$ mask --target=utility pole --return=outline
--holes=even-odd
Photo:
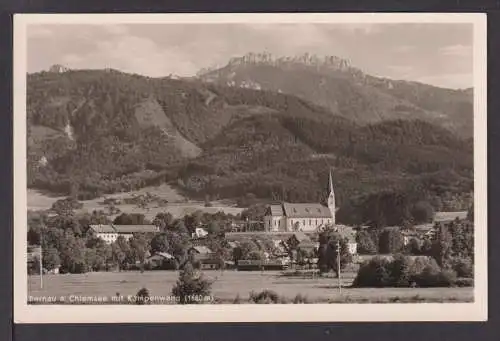
[[[40,252],[39,261],[39,265],[40,271],[39,269],[40,277],[40,289],[44,288],[43,287],[43,248],[42,246],[43,242],[43,232],[41,228],[40,237]]]
[[[337,274],[338,272],[338,284],[339,292],[340,296],[342,294],[341,277],[341,264],[340,260],[341,254],[340,240],[337,240],[337,263],[338,269]]]

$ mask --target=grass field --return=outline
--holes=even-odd
[[[212,207],[205,207],[203,202],[192,201],[188,200],[167,184],[163,184],[159,186],[146,187],[139,190],[130,192],[113,194],[91,200],[82,201],[83,207],[80,211],[85,212],[91,212],[95,210],[105,210],[106,206],[102,204],[105,198],[113,198],[118,199],[129,198],[135,195],[144,195],[147,193],[169,201],[166,207],[159,207],[152,203],[148,208],[141,208],[136,205],[122,204],[116,206],[122,213],[138,213],[143,214],[148,219],[152,220],[159,213],[171,213],[176,219],[192,213],[198,210],[213,214],[219,211],[236,215],[240,213],[244,209],[222,202],[212,202]],[[43,210],[50,209],[54,202],[65,197],[58,197],[49,195],[34,189],[27,189],[27,202],[28,210]],[[112,220],[116,215],[110,216]]]
[[[284,277],[281,272],[240,272],[227,270],[223,273],[216,271],[206,271],[205,276],[213,281],[212,294],[218,301],[230,303],[239,295],[242,301],[246,301],[252,291],[258,292],[264,289],[270,289],[282,296],[292,300],[297,294],[305,295],[311,302],[354,302],[365,303],[402,301],[423,302],[473,302],[473,288],[349,288],[355,275],[354,273],[347,273],[343,275],[342,284],[342,294],[338,291],[337,279],[329,278]],[[81,296],[89,296],[112,297],[118,293],[124,296],[135,295],[139,289],[146,287],[152,296],[169,296],[178,278],[178,273],[173,271],[152,271],[150,272],[96,273],[65,275],[45,275],[43,281],[43,289],[40,288],[40,280],[38,276],[30,276],[28,282],[28,296],[41,297],[53,296],[58,297],[63,296],[67,299],[70,295]]]

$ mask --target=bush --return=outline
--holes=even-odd
[[[237,294],[237,295],[233,301],[233,304],[241,304],[241,298],[239,294]]]
[[[250,301],[251,301],[257,304],[276,304],[280,303],[280,299],[277,293],[271,290],[266,289],[259,293],[250,292]]]
[[[438,267],[439,267],[435,259],[431,257],[416,257],[411,263],[409,270],[413,277],[414,276],[421,273],[427,266]]]
[[[408,287],[412,281],[410,270],[411,263],[409,258],[399,255],[388,265],[389,269],[389,274],[390,278],[389,281],[392,286],[399,287]]]
[[[306,297],[308,296],[303,295],[299,293],[300,294],[297,294],[293,300],[293,303],[296,304],[305,304],[310,303],[310,300]]]
[[[415,285],[422,287],[447,287],[454,286],[457,278],[456,272],[450,269],[442,270],[438,265],[434,259],[420,257],[413,260],[406,256],[397,255],[390,261],[380,257],[376,257],[369,261],[362,264],[354,281],[352,286],[359,287],[411,287]]]
[[[389,267],[390,263],[387,259],[379,257],[374,257],[374,258],[362,264],[354,281],[352,286],[359,287],[384,287],[390,285],[390,274]]]
[[[456,273],[458,277],[471,278],[475,277],[474,276],[474,272],[473,263],[471,259],[469,258],[457,258],[459,259],[454,259],[452,262],[452,268]]]
[[[452,270],[442,270],[437,266],[431,265],[427,265],[421,273],[414,275],[413,279],[419,287],[448,287],[453,286],[456,281],[456,273]]]
[[[149,298],[150,296],[149,291],[147,288],[143,288],[139,290],[136,295],[136,304],[140,305],[149,304]]]
[[[472,278],[460,278],[455,281],[454,285],[458,287],[473,287],[474,285],[474,279]]]

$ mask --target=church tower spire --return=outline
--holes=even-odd
[[[332,222],[334,226],[336,223],[336,209],[335,196],[333,187],[332,174],[331,170],[330,168],[329,175],[329,191],[330,191],[328,199],[328,207],[331,213],[332,217]]]

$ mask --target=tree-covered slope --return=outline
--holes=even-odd
[[[83,70],[58,73],[45,72],[28,75],[28,186],[86,198],[106,193],[133,189],[166,181],[172,182],[192,196],[219,198],[240,197],[250,194],[269,200],[317,201],[324,195],[328,169],[334,167],[334,180],[340,203],[350,197],[389,188],[410,189],[431,197],[441,196],[455,201],[472,191],[472,144],[447,130],[423,120],[385,120],[369,124],[360,124],[322,106],[284,93],[204,83],[198,80],[156,79],[109,70]]]

